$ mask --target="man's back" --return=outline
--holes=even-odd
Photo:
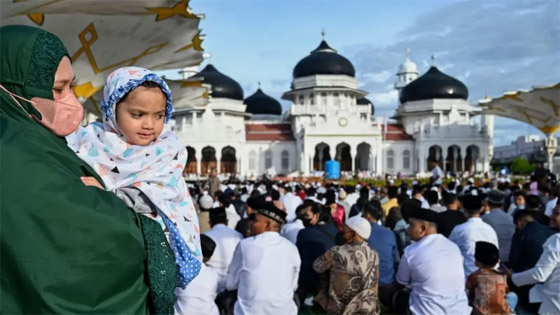
[[[486,215],[482,216],[482,220],[490,225],[495,231],[498,237],[499,244],[500,260],[503,262],[507,262],[509,258],[509,254],[511,246],[511,242],[513,235],[515,231],[515,226],[513,222],[513,218],[499,208],[495,208],[488,213]]]
[[[371,248],[377,251],[380,260],[379,267],[379,282],[383,284],[389,284],[393,282],[395,272],[394,267],[395,261],[398,257],[398,251],[395,234],[386,228],[376,223],[371,223],[372,228],[370,238],[368,239],[368,243]]]
[[[318,276],[313,269],[313,262],[327,251],[335,245],[335,238],[338,231],[332,224],[318,224],[318,225],[307,227],[298,232],[296,244],[302,261],[299,281],[299,285],[302,290],[306,292],[314,292],[317,284],[318,284]]]
[[[463,260],[460,250],[455,244],[439,234],[432,234],[407,247],[400,263],[396,278],[399,283],[411,286],[410,309],[416,314],[470,314],[470,309],[465,292],[465,279],[463,269]]]
[[[235,249],[240,240],[243,239],[242,235],[238,232],[233,230],[222,224],[217,224],[210,230],[205,233],[208,236],[216,243],[216,247],[214,253],[211,258],[207,263],[208,267],[212,268],[219,274],[220,278],[218,289],[218,292],[222,292],[225,287],[225,280],[229,266],[231,262]]]
[[[228,273],[227,290],[238,290],[238,299],[235,305],[235,314],[297,314],[297,308],[293,300],[294,293],[297,288],[297,281],[301,262],[296,246],[276,232],[267,232],[245,239],[240,242],[235,250],[234,257]]]
[[[459,248],[464,260],[463,264],[466,278],[473,272],[477,270],[474,257],[476,242],[483,241],[491,243],[499,248],[498,236],[492,227],[477,217],[478,218],[471,218],[464,223],[456,226],[451,233],[449,237],[449,240],[455,243]]]

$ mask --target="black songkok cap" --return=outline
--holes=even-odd
[[[429,209],[420,208],[416,208],[414,209],[413,209],[410,215],[410,218],[431,222],[438,223],[439,219],[438,213],[434,211]]]
[[[286,223],[286,219],[287,213],[277,208],[274,204],[270,202],[265,202],[267,203],[263,203],[257,210],[257,214],[258,213],[276,221],[280,223],[280,224],[284,224]]]
[[[499,260],[499,250],[494,244],[487,242],[482,241],[478,241],[475,245],[475,259],[485,265],[489,266],[493,266],[497,264]]]
[[[205,258],[209,258],[212,256],[215,249],[216,245],[215,241],[213,240],[208,236],[204,234],[200,234],[201,247],[203,256]]]
[[[210,208],[209,214],[210,220],[214,222],[218,220],[227,219],[227,216],[226,211],[224,207],[219,207],[211,209]]]

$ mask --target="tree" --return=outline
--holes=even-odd
[[[530,164],[528,160],[527,159],[523,157],[519,157],[519,158],[514,159],[511,165],[511,172],[514,174],[528,175],[529,174],[534,170],[534,166]]]

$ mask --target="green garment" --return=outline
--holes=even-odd
[[[9,95],[0,89],[0,310],[2,314],[25,313],[29,314],[54,313],[110,314],[144,314],[148,312],[148,289],[145,276],[146,253],[138,216],[112,193],[81,183],[80,176],[98,176],[93,170],[67,147],[64,139],[57,137],[48,130],[28,117]],[[54,76],[60,60],[68,53],[58,38],[40,29],[24,26],[8,26],[0,28],[0,84],[15,94],[28,98],[37,96],[51,99]],[[35,111],[29,103],[19,101],[30,113]]]

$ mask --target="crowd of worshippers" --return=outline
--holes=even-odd
[[[522,313],[560,314],[560,208],[558,201],[560,186],[544,181],[535,186],[531,183],[505,182],[477,186],[471,181],[432,186],[417,184],[378,188],[366,185],[350,187],[333,184],[267,182],[238,184],[222,183],[212,176],[202,188],[192,187],[191,192],[198,206],[204,264],[200,273],[188,287],[181,313],[232,314],[502,314]]]

